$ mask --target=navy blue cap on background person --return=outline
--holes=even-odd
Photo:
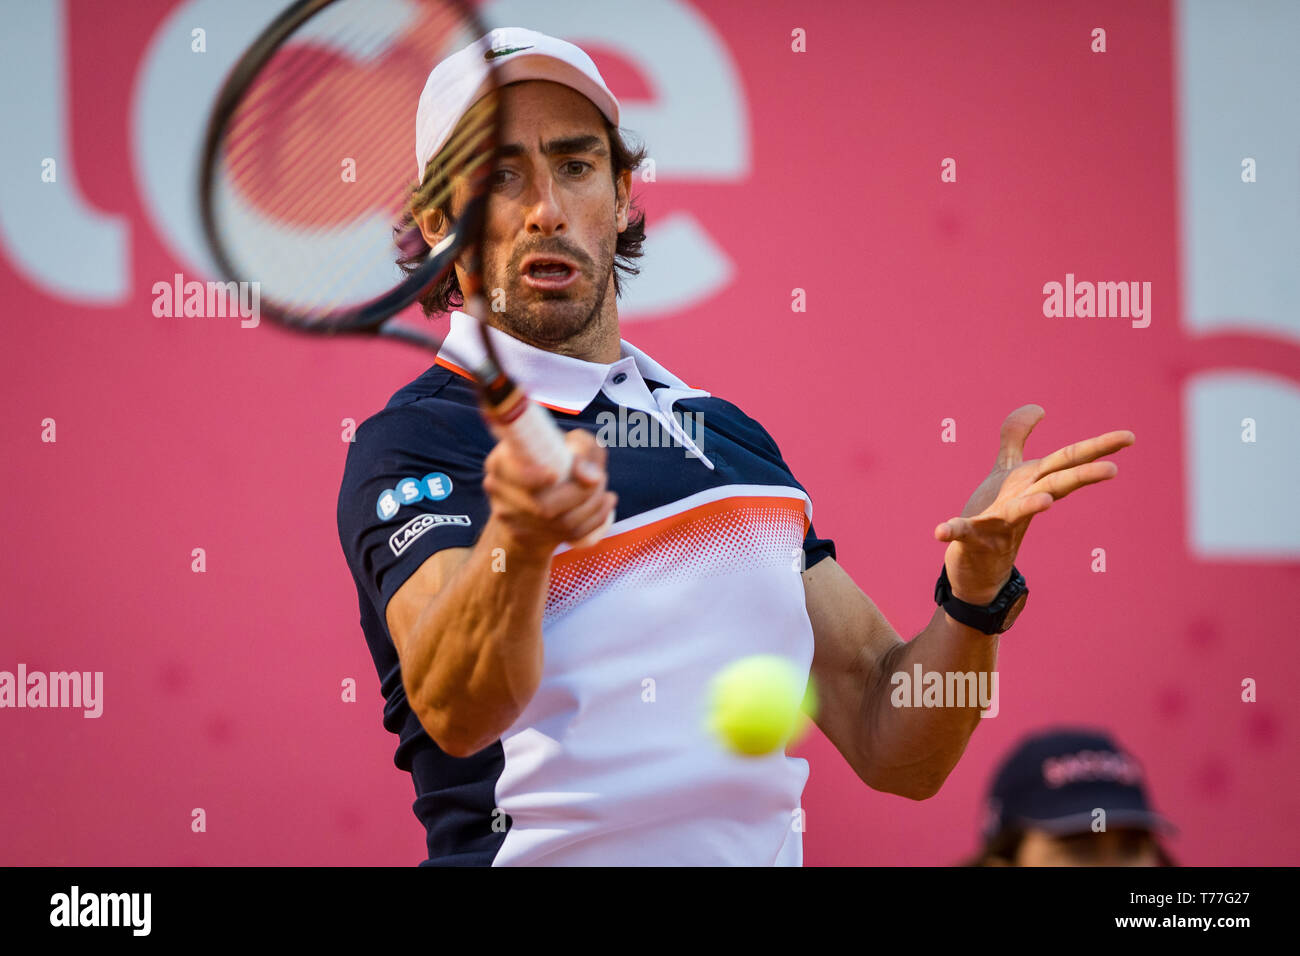
[[[1055,727],[1028,736],[1005,758],[995,774],[985,806],[986,814],[981,852],[966,865],[998,866],[1176,866],[1158,837],[1176,831],[1171,823],[1151,808],[1140,763],[1103,731],[1091,728]]]

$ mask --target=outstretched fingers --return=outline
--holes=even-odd
[[[1111,432],[1069,445],[1054,452],[1039,461],[1036,478],[1041,478],[1051,473],[1067,468],[1087,463],[1115,452],[1134,443],[1136,438],[1130,430],[1120,430]]]
[[[1111,479],[1118,473],[1118,467],[1113,461],[1091,461],[1062,471],[1056,471],[1045,475],[1030,485],[1022,494],[1028,496],[1044,492],[1050,494],[1055,501],[1062,499],[1081,487]]]

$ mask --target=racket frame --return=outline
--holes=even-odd
[[[390,291],[362,304],[311,318],[277,305],[274,299],[264,301],[267,316],[284,327],[314,335],[352,334],[381,335],[442,352],[442,342],[391,320],[399,312],[413,304],[468,250],[463,311],[472,317],[480,330],[485,359],[474,368],[467,368],[478,386],[483,415],[511,442],[531,460],[553,472],[557,483],[569,477],[574,457],[552,415],[526,395],[523,389],[505,372],[488,331],[481,273],[481,246],[486,220],[487,188],[471,198],[448,239],[431,249],[427,258]],[[218,228],[213,187],[226,131],[245,94],[270,60],[303,24],[339,0],[296,0],[272,21],[241,56],[224,82],[208,120],[199,169],[200,218],[204,237],[220,271],[228,281],[239,278]],[[476,38],[487,33],[465,0],[439,0],[458,10]],[[599,540],[613,522],[613,512],[603,526],[572,547],[587,547]],[[487,96],[500,89],[493,79],[496,67],[488,60]],[[498,141],[494,121],[487,149],[489,155],[495,151]]]

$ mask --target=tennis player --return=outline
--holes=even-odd
[[[619,104],[587,54],[568,43],[530,30],[498,29],[435,66],[417,106],[417,173],[438,176],[439,154],[476,98],[485,61],[499,69],[505,126],[492,182],[483,255],[493,337],[503,363],[528,393],[554,413],[576,458],[571,475],[555,476],[529,465],[485,425],[466,371],[442,356],[357,429],[337,501],[341,544],[356,582],[362,626],[381,680],[385,727],[400,738],[394,762],[413,776],[416,814],[428,832],[426,865],[801,865],[806,761],[778,752],[758,759],[730,754],[703,729],[709,682],[727,663],[754,653],[780,654],[814,678],[820,699],[817,723],[866,785],[918,800],[937,793],[979,722],[978,706],[892,707],[890,674],[901,671],[988,672],[994,669],[999,637],[1025,604],[1026,584],[1013,563],[1031,517],[1080,487],[1114,477],[1115,465],[1095,460],[1133,442],[1132,432],[1113,432],[1024,463],[1023,444],[1044,411],[1034,404],[1018,408],[1004,421],[997,463],[959,516],[940,523],[934,537],[949,542],[929,626],[907,643],[836,561],[836,545],[813,530],[811,499],[764,428],[735,405],[687,382],[621,337],[616,299],[642,251],[644,218],[631,201],[632,174],[642,159],[619,132]],[[422,300],[426,312],[453,311],[448,350],[476,361],[482,349],[459,307],[459,268]],[[445,208],[421,208],[414,216],[432,247],[461,213],[457,192]],[[596,545],[575,548],[613,513],[616,520]]]

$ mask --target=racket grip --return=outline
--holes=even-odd
[[[572,452],[564,441],[563,433],[549,413],[539,405],[525,397],[526,409],[505,427],[506,437],[530,460],[553,471],[557,477],[557,481],[562,481],[570,475],[573,462]]]
[[[517,447],[533,461],[554,471],[560,482],[568,477],[573,467],[573,454],[565,442],[562,431],[548,412],[538,404],[526,398],[527,408],[505,428],[507,440],[515,442]],[[571,543],[574,549],[590,547],[601,539],[613,523],[614,515],[612,510],[603,525],[579,541]]]

